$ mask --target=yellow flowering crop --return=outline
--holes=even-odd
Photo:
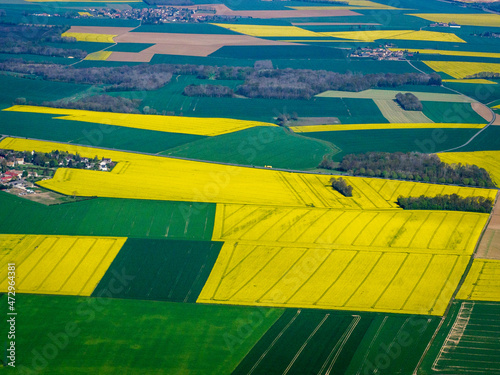
[[[16,274],[17,278],[16,291],[22,293],[74,295],[90,296],[113,260],[125,242],[126,238],[111,237],[24,235],[10,235],[0,234],[0,262],[5,270],[8,263],[12,262],[16,264]],[[4,273],[0,282],[0,292],[7,292],[7,273]]]
[[[465,281],[456,297],[458,299],[488,301],[495,301],[500,302],[500,285],[499,281],[500,277],[500,260],[474,259],[472,266],[467,276]]]
[[[346,177],[349,184],[353,186],[353,197],[345,197],[330,187],[330,176],[326,175],[282,172],[269,169],[258,169],[184,160],[93,148],[61,143],[30,140],[15,138],[6,138],[0,142],[0,148],[21,151],[29,151],[33,150],[47,152],[54,150],[66,151],[86,157],[107,157],[118,163],[112,172],[59,168],[53,179],[42,181],[40,185],[67,195],[169,200],[226,203],[239,203],[265,205],[285,205],[297,207],[317,207],[363,209],[386,209],[397,208],[396,198],[411,191],[413,195],[434,194],[433,189],[437,186],[441,192],[449,194],[494,196],[497,191],[490,189],[477,189],[399,181],[354,177]]]
[[[480,63],[472,62],[450,61],[422,61],[432,69],[439,72],[443,72],[455,78],[460,79],[466,78],[466,77],[477,73],[486,72],[500,73],[500,64],[496,63]]]
[[[500,58],[500,53],[482,52],[457,51],[447,50],[423,49],[419,49],[397,48],[389,48],[389,50],[394,51],[407,51],[412,53],[427,54],[436,54],[440,55],[459,56],[480,57],[495,58]]]
[[[257,37],[317,37],[322,36],[315,32],[304,29],[294,26],[282,26],[260,25],[232,24],[220,24],[214,23],[214,25],[228,29],[239,33]]]
[[[494,14],[447,14],[443,13],[431,14],[427,14],[411,14],[410,15],[425,19],[429,21],[436,22],[441,22],[448,23],[452,22],[456,23],[460,25],[473,26],[479,26],[500,27],[500,15]]]
[[[66,109],[47,107],[15,105],[4,110],[9,111],[61,115],[64,117],[55,117],[59,119],[96,123],[166,132],[192,134],[208,136],[213,136],[241,130],[257,126],[277,126],[270,123],[222,118],[204,118],[173,116],[150,115],[118,113],[92,111],[71,109]]]
[[[459,255],[472,254],[476,243],[488,218],[487,214],[454,211],[356,210],[280,207],[269,206],[218,204],[213,235],[213,241],[254,241],[258,243],[268,243],[279,242],[288,246],[304,245],[305,246],[318,245],[333,246],[337,249],[389,251],[416,251],[420,253],[431,253],[439,250],[439,254],[454,254]]]
[[[115,35],[105,34],[83,33],[66,32],[60,35],[63,37],[71,37],[76,38],[77,41],[93,42],[108,43],[114,43],[116,42],[112,39],[118,35]]]
[[[486,124],[467,124],[445,123],[387,123],[383,124],[358,124],[336,125],[320,125],[300,126],[290,127],[290,129],[297,133],[322,132],[327,131],[375,130],[382,129],[409,129],[432,128],[467,128],[478,129],[483,128]]]
[[[461,152],[439,153],[438,155],[441,160],[449,164],[457,164],[461,163],[474,164],[487,170],[489,173],[494,183],[498,186],[500,186],[500,151],[476,151],[474,152]]]
[[[318,33],[318,36],[328,36],[338,38],[354,40],[360,40],[368,42],[373,42],[380,39],[399,40],[413,40],[432,41],[449,42],[466,43],[462,39],[451,33],[447,33],[430,31],[398,30],[367,30],[365,31],[354,31],[332,32],[328,32]]]
[[[106,60],[111,56],[112,52],[110,51],[97,51],[99,52],[95,52],[88,54],[85,58],[85,60],[99,60],[101,61]]]
[[[224,243],[216,263],[197,301],[202,303],[331,309],[439,315],[443,314],[452,295],[468,262],[468,256],[413,253],[353,250],[339,250],[328,247],[285,245],[281,243],[262,244],[251,242],[235,242],[229,241]]]

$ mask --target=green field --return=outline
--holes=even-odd
[[[5,111],[0,111],[0,134],[32,138],[94,146],[141,152],[156,153],[193,141],[203,139],[203,136],[178,133],[172,133],[92,123],[69,120],[54,119],[55,115],[47,114],[28,113]]]
[[[215,212],[215,204],[181,202],[103,198],[92,199],[71,203],[47,206],[29,201],[4,192],[0,192],[0,219],[2,223],[2,233],[11,234],[44,234],[110,236],[161,238],[196,240],[210,240],[212,235]]]
[[[69,83],[49,81],[38,79],[31,79],[16,77],[9,74],[0,74],[0,87],[9,89],[2,89],[0,92],[0,106],[11,106],[16,98],[23,97],[28,101],[32,101],[40,103],[44,101],[54,101],[66,97],[75,95],[88,89],[89,85],[81,85]],[[2,124],[5,120],[1,120],[0,126],[4,126],[7,124]],[[8,124],[11,126],[14,124]]]
[[[307,133],[307,136],[324,140],[333,143],[343,151],[333,156],[333,160],[340,161],[344,155],[354,153],[379,152],[405,152],[414,151],[428,153],[432,153],[456,147],[468,141],[477,131],[477,129],[391,129],[386,130],[340,131]],[[373,142],[376,138],[377,142]]]
[[[256,127],[232,133],[207,138],[174,148],[161,154],[219,162],[228,162],[237,164],[263,166],[269,165],[275,168],[296,169],[301,170],[314,169],[320,162],[325,154],[332,152],[331,148],[321,142],[308,138],[296,135],[277,127]]]
[[[418,374],[424,375],[433,374],[451,374],[455,375],[464,374],[497,374],[500,367],[500,359],[497,354],[500,350],[500,342],[498,338],[500,331],[500,303],[473,301],[454,301],[448,314],[423,362]]]
[[[93,297],[105,296],[117,274],[124,270],[133,278],[128,287],[113,295],[113,298],[121,298],[178,302],[188,302],[195,303],[213,267],[222,246],[222,242],[212,242],[129,238],[124,245],[92,294]]]
[[[233,375],[253,373],[257,375],[278,374],[380,374],[409,374],[415,367],[419,358],[418,354],[423,352],[429,339],[438,323],[438,319],[403,315],[391,315],[308,310],[291,310],[286,310],[281,317],[266,333],[234,371]]]
[[[16,373],[73,374],[215,374],[230,374],[244,356],[281,314],[283,310],[242,307],[221,306],[95,298],[51,296],[21,295],[16,298],[16,307],[21,313],[17,318],[18,336],[16,340]],[[3,306],[8,306],[4,295],[0,300]],[[6,331],[7,325],[5,318],[2,326]]]
[[[422,101],[423,107],[423,113],[433,121],[437,123],[462,123],[483,124],[488,123],[473,110],[470,103],[437,102]]]
[[[155,44],[143,43],[118,43],[107,49],[107,51],[120,52],[132,52],[137,53],[141,51],[154,45]]]
[[[500,80],[491,80],[497,82],[496,86],[491,84],[486,85],[465,83],[458,83],[446,82],[445,85],[455,90],[459,91],[468,96],[471,97],[480,102],[486,104],[496,100],[500,100],[500,84],[498,84]]]
[[[225,46],[208,56],[219,57],[229,57],[238,56],[238,58],[249,59],[300,59],[306,56],[312,59],[342,59],[346,56],[343,50],[336,48],[331,48],[303,45],[277,46]],[[296,39],[292,37],[288,39]]]

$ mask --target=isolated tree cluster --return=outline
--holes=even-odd
[[[396,100],[404,110],[417,111],[421,111],[423,110],[423,106],[419,99],[413,94],[411,93],[399,93],[397,94],[396,95]]]
[[[479,197],[462,197],[456,194],[449,195],[438,195],[434,197],[430,197],[422,195],[419,197],[398,197],[397,201],[398,205],[404,209],[413,210],[437,210],[460,211],[478,212],[485,213],[490,213],[493,207],[494,203],[491,198]]]
[[[331,178],[330,181],[332,188],[336,190],[343,195],[347,197],[352,197],[352,193],[353,189],[352,186],[347,183],[348,182],[341,177],[339,178]]]
[[[234,91],[230,88],[226,86],[220,85],[192,85],[185,86],[183,94],[187,96],[208,97],[234,97]]]
[[[486,170],[475,165],[463,164],[450,165],[441,161],[437,155],[414,152],[402,153],[371,152],[360,154],[349,154],[344,156],[337,168],[333,163],[324,160],[319,166],[328,169],[337,169],[346,172],[351,175],[355,175],[419,181],[444,184],[451,184],[466,185],[484,187],[495,187],[494,183]]]

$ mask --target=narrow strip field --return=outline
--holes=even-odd
[[[112,295],[113,298],[122,298],[179,302],[195,302],[207,279],[218,256],[222,243],[194,241],[159,240],[143,239],[128,239],[118,255],[110,266],[91,296],[96,297],[106,296],[112,288],[117,274],[124,273],[130,278],[129,285]]]
[[[500,204],[498,198],[496,203],[491,214],[490,220],[484,232],[478,247],[476,254],[476,258],[491,259],[495,259],[500,260]]]
[[[106,60],[111,56],[112,52],[110,51],[97,51],[99,52],[95,52],[88,54],[85,58],[85,60],[89,60],[104,61]]]
[[[337,131],[374,130],[403,129],[435,129],[445,128],[476,129],[480,129],[484,127],[484,124],[468,124],[446,123],[433,123],[429,118],[428,123],[401,123],[379,124],[364,124],[334,125],[320,125],[298,126],[289,127],[295,132],[300,133],[324,132]]]
[[[491,189],[479,189],[427,184],[411,182],[388,181],[384,179],[348,177],[348,181],[354,188],[352,198],[347,198],[331,188],[329,181],[331,177],[327,175],[281,172],[268,169],[256,169],[175,159],[48,142],[11,138],[6,138],[0,142],[0,148],[19,151],[34,150],[45,152],[56,150],[78,153],[85,157],[111,158],[118,163],[111,172],[94,171],[75,169],[59,168],[53,178],[39,183],[43,187],[68,195],[167,200],[196,202],[239,203],[249,204],[366,209],[382,208],[397,208],[396,200],[399,195],[406,195],[411,191],[412,195],[429,194],[433,196],[438,193],[483,196],[495,196],[496,191]]]
[[[415,316],[342,312],[334,311],[296,310],[288,309],[266,333],[234,371],[233,375],[246,375],[250,373],[256,375],[283,374],[345,374],[349,375],[378,373],[394,375],[403,369],[409,373],[413,370],[418,359],[418,354],[422,353],[426,344],[437,324],[437,318]]]
[[[212,240],[253,242],[257,245],[278,242],[282,245],[291,246],[302,245],[300,246],[322,245],[329,248],[332,246],[336,249],[376,251],[408,251],[422,253],[432,253],[464,255],[472,253],[482,230],[488,218],[488,214],[442,211],[371,210],[367,211],[311,208],[300,208],[242,205],[228,205],[218,204]]]
[[[222,249],[212,272],[197,301],[202,303],[328,309],[418,314],[425,315],[442,315],[469,261],[469,257],[462,255],[444,255],[437,251],[432,254],[387,251],[333,250],[328,246],[301,247],[279,243],[260,244],[226,241]]]
[[[486,301],[493,301],[500,302],[500,260],[489,260],[475,258],[465,281],[456,297],[456,299]]]
[[[457,51],[451,50],[445,50],[423,49],[399,48],[389,48],[389,50],[394,51],[407,51],[411,53],[428,54],[433,54],[451,56],[460,56],[477,57],[496,58],[500,58],[500,53],[482,52]],[[475,83],[480,83],[479,81]]]
[[[445,321],[417,373],[421,375],[433,374],[466,375],[496,375],[500,366],[500,343],[498,339],[500,332],[500,303],[472,301],[455,301],[452,306]]]
[[[153,115],[133,114],[116,113],[45,107],[17,105],[4,110],[7,111],[60,115],[59,119],[96,123],[165,132],[190,134],[210,136],[228,133],[257,126],[277,126],[273,124],[251,121],[222,118],[203,118]]]
[[[118,36],[119,35],[105,34],[84,33],[70,32],[66,32],[61,35],[63,37],[70,37],[74,38],[78,41],[88,42],[111,43],[115,43],[114,38]]]
[[[5,269],[9,262],[16,263],[16,292],[25,293],[74,295],[90,296],[94,289],[125,242],[126,238],[106,237],[47,236],[21,235],[0,235],[0,263]],[[0,291],[6,292],[8,285],[6,272],[0,282]]]

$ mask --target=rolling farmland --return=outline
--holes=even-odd
[[[358,313],[351,313],[339,311],[331,311],[297,310],[291,309],[286,311],[258,342],[232,374],[281,374],[285,372],[290,374],[319,373],[363,374],[375,371],[382,374],[404,374],[414,369],[417,361],[416,353],[422,353],[426,343],[438,323],[435,318],[401,315]]]
[[[454,78],[460,79],[467,78],[468,76],[484,72],[500,73],[500,64],[492,63],[476,63],[472,62],[450,61],[424,61],[424,63],[432,69],[438,72],[442,72]]]
[[[58,115],[60,119],[66,120],[87,122],[135,128],[148,130],[210,136],[224,134],[256,126],[274,126],[273,124],[249,121],[215,118],[210,119],[200,118],[186,118],[175,116],[148,115],[101,112],[80,110],[30,106],[14,106],[5,110],[8,111],[29,113],[38,113]]]
[[[40,327],[46,326],[47,320],[51,321],[48,333],[60,338],[66,333],[70,334],[67,347],[50,361],[50,372],[58,375],[68,374],[76,368],[83,372],[110,375],[121,373],[165,373],[230,374],[254,344],[283,313],[281,309],[263,309],[223,306],[207,306],[192,304],[98,298],[83,298],[60,296],[23,295],[17,302],[19,309],[24,311],[22,336],[18,341],[17,351],[19,359],[16,364],[19,371],[30,371],[38,353],[42,353],[47,346],[51,349],[50,336],[40,334]],[[261,323],[241,339],[239,332],[257,318]],[[6,304],[7,296],[3,295],[0,302]]]
[[[99,281],[125,242],[126,238],[102,237],[84,237],[68,236],[0,235],[0,248],[1,262],[5,267],[8,262],[15,262],[17,273],[20,279],[16,286],[16,291],[20,293],[55,294],[90,296]],[[7,275],[5,275],[0,282],[0,291],[7,292]]]
[[[123,271],[131,278],[130,285],[119,292],[113,294],[113,298],[120,298],[178,302],[195,302],[214,264],[222,244],[213,242],[140,239],[128,239],[124,246],[107,271],[94,291],[92,295],[98,297],[105,296],[117,275]]]
[[[83,236],[116,236],[127,237],[200,240],[210,240],[212,235],[215,212],[215,204],[210,204],[161,201],[99,198],[66,204],[47,206],[26,200],[4,192],[0,192],[0,203],[3,208],[0,212],[3,233],[18,234],[41,234]]]
[[[366,250],[332,250],[328,247],[287,245],[282,243],[257,244],[243,241],[235,242],[226,241],[209,278],[198,299],[202,303],[303,308],[332,309],[434,315],[442,315],[467,265],[469,257],[464,255],[444,255],[437,251],[433,253],[421,253]]]
[[[499,279],[500,271],[500,260],[491,260],[479,259],[475,258],[465,281],[456,297],[457,299],[464,300],[491,301],[500,302],[500,283]]]
[[[348,250],[409,251],[423,253],[431,253],[439,250],[441,254],[471,254],[489,215],[475,213],[391,210],[368,211],[308,208],[295,208],[241,205],[217,205],[217,210],[212,240],[237,241],[250,241],[256,244],[276,242],[289,246],[293,244],[306,246],[311,244]]]
[[[3,319],[0,329],[6,333],[1,367],[17,367],[12,374],[83,375],[498,375],[500,366],[500,209],[498,188],[479,187],[490,183],[483,167],[500,188],[500,119],[493,121],[500,108],[499,4],[460,1],[375,0],[281,1],[276,0],[184,1],[93,0],[33,1],[3,0],[0,30],[0,241],[0,302],[16,319]],[[405,99],[394,100],[397,93],[412,93]],[[417,201],[412,207],[398,198]]]
[[[418,374],[474,374],[497,374],[500,362],[496,354],[500,348],[498,343],[500,303],[473,301],[454,301],[445,323],[439,331],[437,338],[426,356]]]

